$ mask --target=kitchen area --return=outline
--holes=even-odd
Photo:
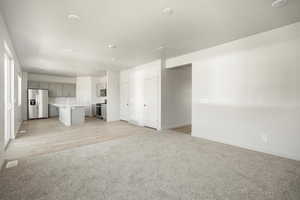
[[[94,77],[90,76],[84,77],[67,77],[28,73],[27,97],[28,101],[27,103],[28,107],[27,115],[29,120],[53,118],[58,118],[60,122],[67,126],[79,125],[85,123],[85,119],[88,117],[92,117],[103,121],[107,121],[107,105],[108,101],[107,92],[107,77],[106,75]]]

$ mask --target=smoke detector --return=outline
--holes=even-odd
[[[289,0],[275,0],[274,2],[273,0],[272,7],[277,8],[283,7],[287,5],[288,1]]]
[[[109,44],[107,47],[111,49],[115,49],[116,47],[116,45],[114,44]]]
[[[75,14],[68,14],[67,17],[69,20],[79,21],[80,20],[80,16]]]

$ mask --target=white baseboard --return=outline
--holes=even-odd
[[[170,129],[179,128],[184,126],[188,126],[192,124],[190,123],[181,123],[183,124],[178,124],[168,125],[163,129]]]
[[[4,167],[5,161],[4,163],[4,159],[0,157],[0,173]]]
[[[15,136],[15,137],[10,139],[15,139],[16,135],[17,136],[19,131],[20,131],[21,126],[24,120],[22,120],[18,123],[17,123],[14,136]]]
[[[217,142],[220,143],[237,147],[249,150],[258,152],[272,155],[280,157],[294,160],[299,161],[300,161],[300,156],[296,155],[290,155],[278,152],[276,152],[268,150],[262,148],[258,148],[258,147],[246,144],[238,143],[239,144],[228,141],[222,140],[216,138],[208,137],[202,137],[198,135],[193,134],[193,132],[191,133],[192,137],[201,138],[207,140],[209,140],[213,142]]]

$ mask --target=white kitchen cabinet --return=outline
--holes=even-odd
[[[67,105],[65,106],[61,105],[63,106],[59,106],[59,120],[64,124],[67,126],[69,126],[81,124],[85,122],[85,110],[84,106],[73,106]]]
[[[57,117],[59,114],[58,108],[59,110],[59,108],[50,104],[49,105],[49,117]]]

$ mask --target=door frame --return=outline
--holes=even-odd
[[[4,47],[5,51],[4,56],[4,105],[4,116],[5,120],[4,129],[5,133],[4,138],[4,146],[6,149],[8,145],[10,141],[10,140],[15,138],[15,119],[14,121],[15,115],[15,97],[14,99],[15,93],[14,82],[15,82],[14,78],[15,70],[14,60],[11,52],[8,47],[6,43],[4,43]]]

